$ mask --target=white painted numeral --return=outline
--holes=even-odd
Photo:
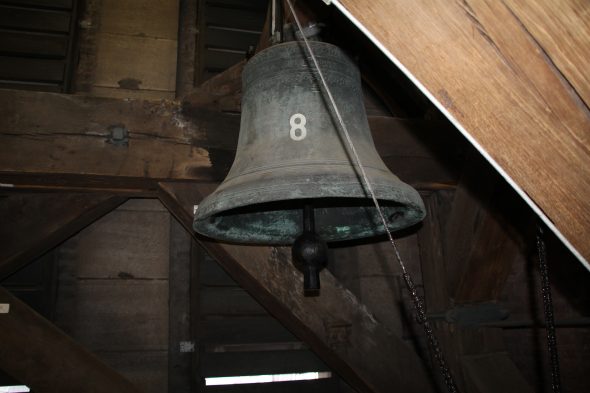
[[[306,125],[306,117],[300,113],[296,113],[291,116],[290,121],[291,128],[290,131],[290,135],[291,139],[295,141],[299,141],[303,140],[306,136],[307,132],[305,125]]]

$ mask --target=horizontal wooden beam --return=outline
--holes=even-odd
[[[178,103],[111,99],[33,92],[2,90],[0,94],[0,191],[20,190],[97,191],[130,195],[150,195],[157,192],[157,183],[163,181],[184,181],[207,182],[223,180],[233,161],[239,133],[239,115],[225,113],[208,99],[198,104],[194,103],[181,111]],[[379,152],[390,169],[403,180],[419,188],[426,189],[453,186],[457,178],[455,169],[462,142],[446,136],[440,131],[449,127],[445,123],[375,116],[368,119]],[[124,128],[129,134],[117,142],[117,133]]]
[[[30,183],[37,177],[47,177],[39,181],[59,186],[60,179],[78,178],[79,186],[97,187],[112,186],[125,188],[127,184],[144,189],[153,189],[155,181],[166,179],[209,181],[222,178],[233,157],[235,147],[232,138],[225,138],[225,134],[237,135],[239,116],[209,111],[200,107],[198,118],[188,121],[182,114],[178,103],[167,101],[155,102],[151,101],[98,98],[35,92],[2,90],[0,94],[0,183],[17,184],[17,177],[22,174]],[[107,184],[114,179],[122,179],[123,181]]]
[[[358,390],[364,392],[390,392],[392,386],[407,392],[428,392],[433,390],[430,378],[421,359],[410,345],[383,327],[352,293],[347,290],[325,269],[321,274],[322,287],[320,297],[305,297],[303,293],[303,276],[291,263],[290,250],[284,247],[269,247],[222,244],[196,235],[192,230],[193,206],[208,190],[199,185],[175,183],[161,185],[162,192],[160,199],[211,256],[215,258],[234,279],[253,296],[274,316],[302,340],[332,368]]]
[[[6,277],[67,239],[85,227],[123,203],[127,198],[117,196],[90,194],[54,194],[45,194],[11,195],[0,199],[0,237],[2,246],[0,248],[0,279]]]
[[[575,0],[554,1],[550,0],[502,1],[471,0],[465,1],[398,0],[394,4],[386,0],[340,0],[340,4],[382,44],[384,49],[393,56],[448,115],[522,190],[521,195],[531,198],[538,214],[546,216],[565,237],[589,270],[590,250],[590,149],[590,98],[587,72],[590,55],[590,41],[579,38],[589,35],[590,16],[586,4]]]
[[[0,302],[7,313],[0,313],[0,369],[28,386],[32,391],[47,393],[75,393],[79,392],[98,393],[140,393],[139,389],[69,337],[5,289],[0,287]]]

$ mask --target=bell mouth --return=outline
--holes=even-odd
[[[352,169],[335,166],[326,168],[327,172],[311,175],[298,173],[294,170],[270,171],[267,177],[258,173],[240,176],[224,182],[217,190],[200,203],[195,216],[193,227],[200,234],[226,242],[236,243],[290,245],[303,230],[302,210],[303,204],[312,202],[316,219],[316,231],[325,241],[330,242],[376,237],[385,233],[384,227],[373,202]],[[413,226],[425,217],[424,205],[417,191],[389,172],[366,167],[375,193],[391,232]]]
[[[330,198],[287,200],[262,203],[235,208],[201,219],[195,220],[194,227],[198,232],[219,240],[235,243],[289,245],[303,232],[303,208],[305,204],[312,204],[314,211],[316,232],[324,241],[331,242],[376,237],[385,233],[381,219],[371,199],[342,197],[340,198]],[[403,204],[382,200],[379,203],[389,228],[393,231],[407,227],[421,221],[422,216],[416,215],[416,211]]]

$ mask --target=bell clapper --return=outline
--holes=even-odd
[[[326,243],[315,231],[314,213],[313,206],[309,203],[305,203],[303,210],[303,233],[295,239],[292,248],[292,252],[293,262],[298,269],[304,273],[304,292],[306,296],[319,296],[320,284],[319,272],[327,265],[328,256]]]

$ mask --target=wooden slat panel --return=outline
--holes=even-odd
[[[207,31],[206,35],[207,39],[205,44],[210,47],[227,48],[232,49],[247,50],[250,45],[254,47],[257,45],[259,38],[259,34],[250,34],[239,31],[235,31],[215,28],[210,27]]]
[[[168,357],[166,351],[136,351],[132,352],[98,352],[97,355],[107,364],[119,372],[138,387],[144,393],[161,393],[167,391],[167,383],[168,376],[167,369]]]
[[[56,320],[60,327],[82,344],[92,350],[115,350],[122,351],[145,350],[166,350],[168,346],[168,280],[151,281],[147,280],[84,280],[66,279],[62,273],[57,303]]]
[[[131,89],[142,89],[168,91],[175,91],[176,56],[177,44],[175,40],[163,39],[115,34],[98,33],[97,65],[94,84],[99,87],[121,87]]]
[[[543,51],[543,37],[538,38],[534,30],[526,27],[507,4],[513,3],[481,0],[465,2],[399,0],[394,3],[383,0],[341,0],[342,4],[432,93],[434,97],[534,201],[586,260],[590,258],[590,208],[590,166],[585,164],[590,161],[590,118],[586,103],[582,103],[575,90],[562,76],[566,71],[559,68],[563,58],[575,64],[574,69],[587,70],[587,53],[590,43],[586,40],[579,42],[575,50],[580,57],[570,55],[564,50],[552,60],[552,53]],[[540,4],[537,9],[556,9],[542,17],[535,15],[537,28],[541,30],[557,24],[554,14],[568,15],[582,3],[571,0],[565,0],[551,6],[552,0],[530,1],[525,4]],[[558,47],[571,45],[566,34],[553,36]],[[583,31],[575,19],[567,30]],[[579,17],[587,24],[589,12],[578,12]]]
[[[240,62],[245,58],[245,53],[240,53],[222,52],[214,50],[207,49],[204,56],[205,60],[205,64],[204,65],[206,69],[219,70],[224,70]]]
[[[68,33],[70,26],[70,12],[46,10],[8,6],[0,4],[0,28],[15,28],[13,29],[40,31]]]
[[[208,0],[207,3],[212,6],[219,6],[232,7],[242,9],[253,9],[264,12],[266,11],[268,4],[268,0],[249,0],[246,2],[243,0]]]
[[[54,8],[71,9],[73,4],[73,0],[4,0],[3,3],[12,4],[17,4],[21,6],[28,6],[33,7],[37,6],[41,7]]]
[[[202,288],[200,295],[200,313],[204,316],[216,315],[235,316],[247,316],[266,315],[266,312],[247,292],[240,288],[223,287]],[[237,319],[236,323],[240,324]]]
[[[28,81],[26,82],[12,81],[7,82],[0,82],[0,88],[5,89],[27,90],[44,92],[57,93],[61,92],[62,90],[61,82],[46,83],[42,82],[32,82]]]
[[[63,60],[40,59],[22,58],[7,56],[0,56],[0,78],[5,79],[21,81],[32,81],[59,82],[63,80],[65,67]]]
[[[100,27],[100,31],[104,32],[147,37],[163,38],[176,41],[178,33],[178,0],[161,0],[157,1],[149,0],[128,0],[124,1],[116,0],[103,0],[101,6]]]
[[[301,350],[297,351],[276,351],[254,352],[201,353],[201,376],[206,377],[238,376],[295,373],[321,371],[329,371],[326,365],[310,351],[306,350]]]
[[[0,31],[0,53],[12,55],[29,55],[55,57],[65,57],[68,45],[68,36],[62,36],[38,33],[11,31]]]
[[[238,285],[225,271],[218,263],[214,261],[211,257],[207,256],[201,261],[200,266],[199,277],[201,285],[206,286],[216,286],[237,287]]]
[[[298,340],[277,321],[273,317],[267,317],[245,318],[223,318],[209,319],[201,321],[202,327],[200,332],[202,341],[205,345],[209,343],[214,344],[234,344],[280,342],[292,342]]]
[[[208,5],[205,10],[207,25],[222,26],[227,26],[235,28],[244,29],[255,31],[261,31],[264,24],[265,13],[235,8],[218,7],[213,5]]]
[[[62,246],[63,252],[74,252],[77,259],[75,270],[76,277],[87,279],[119,278],[124,279],[166,279],[168,275],[169,213],[165,212],[122,211],[116,210],[107,215],[77,235]]]

